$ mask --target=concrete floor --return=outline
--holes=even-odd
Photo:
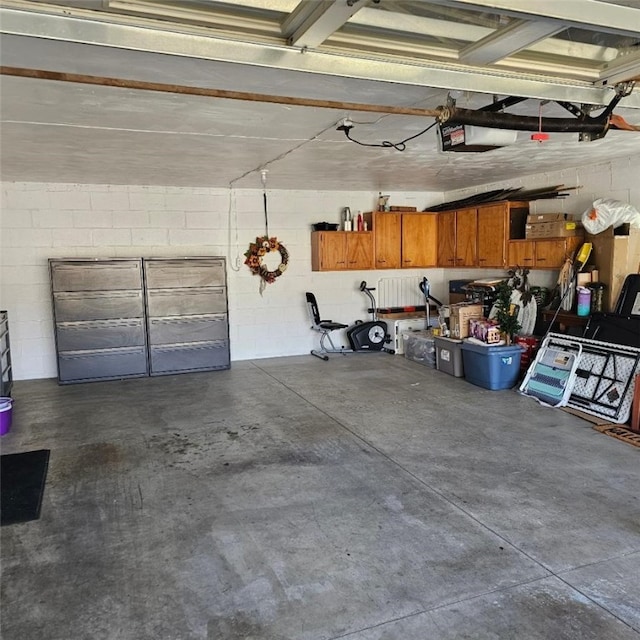
[[[560,410],[545,408],[513,391],[488,391],[393,355],[359,354],[323,361],[307,356],[236,363],[227,371],[59,387],[54,380],[15,383],[14,427],[2,440],[3,453],[50,447],[50,466],[40,520],[2,528],[2,640],[162,640],[221,639],[312,640],[346,638],[351,640],[566,639],[640,639],[640,450],[594,431],[589,423]]]

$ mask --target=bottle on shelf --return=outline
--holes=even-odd
[[[349,207],[345,207],[343,211],[344,215],[344,220],[343,227],[344,231],[352,231],[352,219],[351,212]]]

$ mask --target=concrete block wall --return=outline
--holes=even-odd
[[[577,188],[566,192],[570,194],[567,198],[532,201],[531,206],[532,213],[542,213],[561,212],[571,214],[575,217],[580,217],[584,211],[590,209],[594,200],[600,198],[610,198],[634,205],[640,211],[640,154],[602,163],[576,168],[570,168],[557,172],[542,173],[511,180],[505,180],[471,188],[445,192],[444,201],[462,198],[472,194],[490,190],[511,187],[515,188],[532,189],[560,185]],[[585,143],[585,154],[588,154],[588,143]]]
[[[232,360],[308,353],[316,344],[319,335],[311,331],[304,294],[308,289],[316,293],[324,316],[348,323],[367,318],[367,300],[357,289],[362,279],[374,285],[386,272],[346,272],[316,273],[311,271],[310,242],[311,223],[320,221],[339,222],[342,207],[350,205],[352,212],[372,210],[378,193],[291,191],[268,190],[269,231],[283,242],[291,255],[286,273],[259,295],[259,279],[243,263],[248,244],[265,231],[262,189],[246,190],[133,186],[24,183],[3,183],[0,220],[1,244],[0,307],[9,313],[15,380],[57,376],[48,267],[49,257],[94,257],[222,255],[228,258],[228,287]],[[392,201],[421,208],[441,201],[441,194],[391,193]],[[402,276],[429,277],[435,293],[442,295],[445,291],[442,269],[402,271]]]
[[[366,318],[367,300],[357,289],[361,279],[375,285],[381,278],[429,278],[433,296],[446,301],[449,280],[500,275],[502,271],[440,269],[319,273],[310,271],[310,231],[313,221],[339,222],[341,207],[350,206],[353,212],[370,210],[375,204],[377,193],[340,191],[333,192],[268,190],[270,233],[282,240],[291,255],[287,272],[259,295],[259,281],[243,263],[243,253],[255,236],[264,234],[262,189],[237,190],[156,186],[129,186],[28,183],[3,183],[0,211],[0,308],[9,310],[15,380],[56,376],[55,353],[47,258],[56,257],[167,256],[220,255],[227,257],[232,360],[304,354],[317,344],[317,334],[311,331],[303,293],[309,289],[316,294],[323,316],[348,323]],[[580,215],[596,197],[613,197],[640,207],[639,155],[601,164],[443,193],[390,193],[392,202],[420,208],[494,188],[521,186],[526,189],[559,184],[581,187],[565,199],[532,202],[533,211],[564,211]],[[557,272],[534,271],[530,278],[532,285],[553,286]]]

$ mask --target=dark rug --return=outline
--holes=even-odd
[[[49,460],[50,450],[37,450],[23,453],[0,455],[0,525],[7,525],[39,519]]]

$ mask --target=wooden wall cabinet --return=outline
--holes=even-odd
[[[437,266],[437,215],[419,212],[365,212],[364,219],[373,231],[374,237],[374,264],[376,269],[419,268]]]
[[[389,212],[368,212],[364,214],[364,219],[373,231],[374,237],[374,265],[376,269],[399,269],[402,265],[402,214]]]
[[[456,255],[456,211],[446,211],[437,214],[438,239],[437,264],[442,267],[455,267]]]
[[[583,240],[582,236],[529,240],[525,239],[525,229],[529,206],[528,202],[505,201],[434,213],[424,212],[366,212],[363,217],[371,231],[361,232],[312,232],[312,267],[313,271],[385,269],[439,267],[451,268],[472,267],[503,269],[512,266],[542,269],[557,269],[562,267],[567,257],[573,255]]]
[[[527,202],[500,202],[438,213],[438,267],[468,267],[503,268],[507,266],[509,241],[513,238],[524,238],[526,218],[529,208]]]
[[[455,263],[456,267],[471,267],[477,265],[477,242],[478,230],[477,209],[473,208],[471,209],[464,209],[456,211],[456,258]]]
[[[562,267],[567,257],[571,257],[583,242],[583,236],[572,236],[574,237],[531,240],[511,240],[508,245],[508,266],[516,266],[540,269],[558,269]]]
[[[502,204],[478,208],[477,215],[477,266],[487,268],[492,267],[503,268],[506,263],[506,246],[508,209]]]
[[[476,266],[477,258],[477,238],[478,224],[476,207],[439,213],[437,217],[438,239],[437,265],[443,267],[455,267]]]
[[[406,268],[414,268],[433,267],[437,265],[437,216],[432,214],[418,213],[402,213],[402,236],[401,267]]]
[[[363,232],[321,231],[312,233],[311,237],[312,255],[312,271],[347,270],[365,270],[374,268],[373,251],[373,233],[369,231]]]

